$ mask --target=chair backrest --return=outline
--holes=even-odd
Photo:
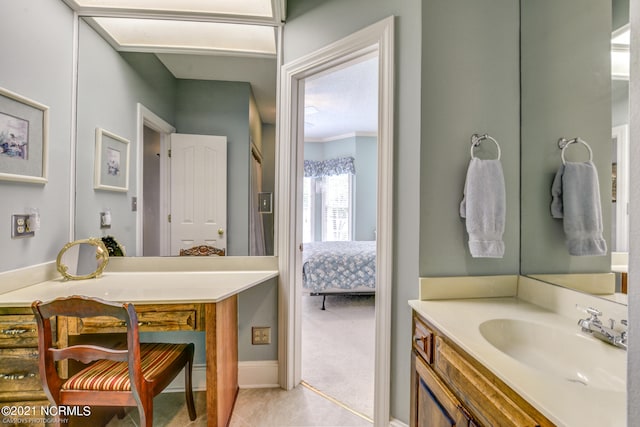
[[[59,390],[63,381],[56,370],[55,361],[74,359],[86,364],[98,360],[108,360],[124,362],[128,362],[132,390],[140,389],[142,378],[140,363],[140,349],[138,323],[137,315],[133,304],[127,303],[121,304],[90,297],[75,295],[68,297],[61,297],[48,302],[35,301],[32,305],[38,328],[39,364],[40,375],[44,390],[53,401],[58,402],[57,396],[51,391]],[[83,318],[97,316],[109,316],[119,319],[127,326],[127,349],[111,348],[98,345],[74,345],[58,349],[53,342],[51,318],[62,316]]]
[[[221,256],[225,256],[225,249],[222,249],[207,245],[200,245],[187,249],[180,249],[180,256],[209,256],[214,255]]]

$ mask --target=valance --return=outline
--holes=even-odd
[[[327,176],[346,174],[355,174],[355,165],[353,157],[344,157],[342,158],[338,158],[321,161],[305,160],[304,163],[304,176],[307,177],[317,178]]]

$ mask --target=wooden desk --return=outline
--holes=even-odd
[[[277,276],[277,271],[265,271],[152,272],[106,273],[101,278],[82,281],[51,280],[0,295],[0,307],[29,307],[34,300],[48,300],[62,296],[83,295],[123,302],[127,301],[144,310],[158,306],[180,304],[196,304],[205,310],[203,315],[197,314],[196,318],[203,319],[203,325],[196,326],[194,330],[204,330],[206,347],[207,421],[209,427],[227,426],[232,411],[238,389],[238,370],[237,293]],[[62,326],[67,329],[59,338],[65,340],[69,335],[68,326]],[[147,324],[144,330],[153,327]]]

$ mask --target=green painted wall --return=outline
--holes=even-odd
[[[176,80],[153,54],[128,53],[123,55],[117,52],[86,23],[80,19],[79,32],[77,116],[76,203],[75,234],[76,239],[108,235],[112,235],[126,247],[127,256],[136,256],[136,212],[131,211],[131,198],[138,195],[137,182],[137,104],[140,103],[169,123],[174,123]],[[98,127],[129,140],[130,159],[129,164],[129,191],[125,193],[94,189],[95,132]],[[100,230],[99,214],[106,209],[111,209],[112,227],[107,230]]]
[[[394,118],[395,122],[394,145],[394,222],[393,227],[394,241],[392,297],[392,310],[391,415],[408,424],[409,414],[411,323],[411,313],[407,301],[418,297],[417,281],[419,274],[418,268],[420,209],[420,155],[421,63],[422,26],[421,11],[426,2],[418,0],[353,0],[349,1],[337,0],[316,1],[312,0],[288,0],[288,5],[283,48],[283,60],[285,64],[327,45],[369,25],[391,16],[395,16],[395,55]]]
[[[249,227],[250,143],[249,111],[250,87],[249,83],[194,80],[178,80],[178,87],[176,105],[176,119],[175,124],[178,133],[227,136],[227,250],[229,255],[249,255],[248,231]]]
[[[0,74],[0,87],[49,107],[48,181],[45,185],[18,182],[0,181],[0,221],[2,231],[0,235],[0,272],[26,267],[55,260],[57,253],[69,239],[70,233],[69,207],[71,198],[70,189],[71,167],[71,114],[74,100],[71,95],[73,81],[72,77],[73,13],[62,1],[36,0],[26,2],[19,0],[3,0],[0,6],[0,14],[3,18],[0,27],[0,52],[2,67]],[[27,208],[38,208],[41,216],[41,229],[31,238],[11,239],[10,220],[12,214],[26,213]]]
[[[561,151],[557,144],[558,139],[580,137],[589,143],[593,151],[593,160],[598,170],[605,239],[610,246],[611,224],[611,104],[612,100],[610,70],[611,2],[599,0],[522,0],[522,45],[522,160],[521,164],[522,186],[521,192],[522,218],[521,273],[526,274],[539,273],[610,272],[610,255],[595,257],[571,257],[566,248],[562,221],[550,216],[551,186],[556,172],[561,164]],[[588,153],[584,146],[577,144],[566,150],[566,158],[570,161],[583,161],[588,159]]]

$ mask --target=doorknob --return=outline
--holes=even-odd
[[[224,230],[221,228],[218,229],[218,233],[221,237],[224,233]]]

